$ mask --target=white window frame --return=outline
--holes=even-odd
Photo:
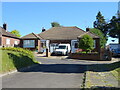
[[[94,44],[93,47],[96,48],[96,40],[94,40]]]
[[[14,44],[17,45],[18,45],[18,41],[14,41]]]
[[[23,40],[23,47],[26,48],[35,48],[35,40]]]
[[[9,45],[10,45],[10,38],[7,38],[6,40],[6,44]]]

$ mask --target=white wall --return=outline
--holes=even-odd
[[[75,48],[75,43],[79,40],[71,40],[71,53],[75,53],[75,51],[79,48]]]
[[[49,46],[50,40],[46,40],[46,47],[49,51]]]

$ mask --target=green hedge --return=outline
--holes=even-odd
[[[26,54],[29,54],[30,55],[34,53],[28,49],[25,49],[17,47],[2,47],[4,48],[0,48],[0,49],[5,50],[14,51],[18,52],[22,52]]]
[[[34,64],[38,64],[38,60],[37,62],[35,59],[32,51],[25,49],[21,48],[17,48],[8,47],[4,48],[0,48],[0,50],[2,53],[2,70],[0,70],[0,73],[3,73],[11,71],[16,69],[19,70],[21,68],[29,66]]]

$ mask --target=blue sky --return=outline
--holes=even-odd
[[[76,26],[84,30],[85,30],[86,27],[90,27],[91,28],[93,27],[93,23],[98,12],[99,11],[101,11],[107,21],[114,15],[116,15],[116,13],[118,9],[118,3],[116,2],[3,2],[2,5],[2,22],[0,23],[0,27],[5,21],[8,25],[8,30],[10,31],[15,30],[15,29],[20,31],[21,35],[23,36],[32,32],[36,33],[40,33],[43,26],[46,29],[52,28],[50,23],[54,21],[59,23],[64,26]],[[109,39],[109,43],[111,40],[112,39]],[[117,43],[117,40],[116,41]]]

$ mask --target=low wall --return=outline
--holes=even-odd
[[[77,59],[86,60],[101,60],[101,55],[98,53],[72,53],[68,55],[70,56],[69,57],[73,59]]]

